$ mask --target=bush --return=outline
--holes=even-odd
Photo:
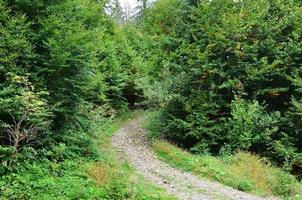
[[[82,163],[77,163],[70,161],[66,161],[60,164],[48,162],[34,163],[27,164],[23,162],[23,167],[16,172],[10,174],[2,177],[0,183],[1,198],[6,199],[54,199],[59,196],[71,199],[76,198],[89,199],[101,197],[102,193],[95,185],[93,181],[89,178],[87,174],[83,173],[79,165]]]
[[[270,114],[266,112],[264,107],[260,105],[257,101],[251,102],[247,102],[240,100],[234,100],[231,104],[231,117],[227,118],[225,125],[225,130],[227,131],[226,140],[226,148],[228,148],[233,152],[237,150],[250,150],[259,153],[263,153],[271,149],[271,146],[278,130],[278,126],[280,122],[280,116],[279,112],[271,113]]]

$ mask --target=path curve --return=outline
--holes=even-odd
[[[146,131],[142,126],[143,122],[145,118],[141,116],[130,121],[117,131],[112,139],[112,143],[118,154],[119,158],[128,160],[135,168],[139,173],[143,175],[146,179],[163,188],[169,193],[177,197],[181,200],[211,200],[215,199],[222,200],[228,199],[237,200],[259,200],[264,198],[257,197],[211,181],[201,179],[191,174],[174,168],[163,162],[158,160],[150,148],[150,143],[146,136]],[[268,199],[277,199],[275,198],[265,198]]]

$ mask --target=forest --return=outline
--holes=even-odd
[[[147,127],[154,142],[154,150],[166,162],[174,162],[175,167],[209,178],[213,174],[215,181],[242,191],[258,195],[273,195],[285,199],[302,199],[302,2],[297,0],[158,0],[153,2],[138,0],[137,12],[132,16],[126,15],[118,0],[0,0],[0,199],[94,199],[173,200],[174,196],[141,178],[129,163],[119,163],[110,144],[111,138],[124,122],[136,115],[147,115]],[[263,173],[271,174],[258,179],[235,183],[225,179],[231,172],[227,170],[221,172],[224,165],[216,163],[208,174],[197,170],[206,163],[204,159],[219,159],[223,163],[230,162],[243,154],[242,162],[261,163]],[[176,157],[164,151],[167,146],[178,152]],[[260,180],[269,186],[258,187]]]

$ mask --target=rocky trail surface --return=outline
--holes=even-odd
[[[112,139],[112,143],[117,152],[118,156],[122,159],[127,159],[134,168],[148,180],[160,187],[165,189],[168,193],[177,197],[181,200],[211,200],[215,199],[222,200],[228,199],[241,200],[256,200],[265,199],[254,196],[217,183],[201,179],[189,173],[173,168],[166,163],[157,159],[156,155],[152,151],[150,147],[150,143],[146,135],[147,131],[142,127],[143,121],[146,119],[142,116],[128,122],[120,129],[115,134]],[[265,198],[266,199],[278,199],[276,198]]]

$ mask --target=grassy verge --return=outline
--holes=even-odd
[[[165,194],[165,192],[145,181],[142,177],[138,176],[135,172],[127,163],[116,160],[111,144],[111,137],[116,130],[127,120],[135,114],[131,114],[125,117],[115,120],[108,120],[104,123],[100,125],[98,132],[98,147],[100,156],[94,159],[82,157],[77,157],[60,160],[64,154],[69,151],[62,145],[58,147],[56,151],[51,151],[51,155],[57,159],[30,160],[22,162],[17,166],[18,170],[14,170],[6,175],[0,177],[0,200],[13,199],[19,200],[20,199],[47,200],[58,199],[62,200],[77,199],[89,199],[97,200],[101,199],[108,200],[122,200],[126,199],[133,200],[174,200],[175,198]],[[78,135],[80,137],[79,133],[73,133]]]
[[[200,177],[216,181],[239,190],[263,196],[270,195],[280,196],[285,199],[302,199],[302,183],[298,181],[295,177],[284,171],[272,165],[266,160],[256,155],[253,155],[247,152],[239,152],[234,155],[216,157],[208,155],[194,155],[167,142],[159,139],[158,138],[160,134],[158,127],[159,122],[157,113],[150,113],[148,123],[145,125],[149,128],[150,136],[154,139],[153,148],[159,158],[169,163],[175,167],[195,174]]]

